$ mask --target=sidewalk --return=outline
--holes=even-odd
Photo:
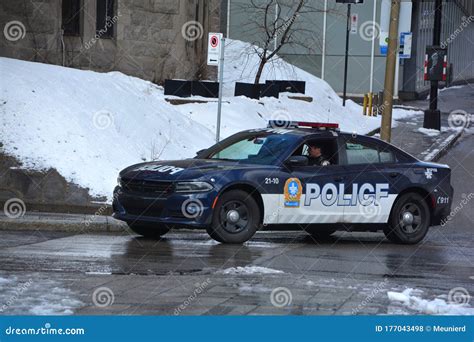
[[[406,151],[421,160],[428,161],[437,161],[459,138],[463,132],[463,127],[457,127],[451,128],[448,121],[449,115],[454,111],[461,110],[474,115],[474,85],[464,85],[440,90],[439,95],[438,106],[442,113],[441,122],[442,128],[441,132],[423,129],[423,124],[424,114],[418,115],[402,121],[396,121],[392,133],[392,143],[396,146]],[[429,107],[429,100],[404,102],[404,107],[416,108],[423,111]]]
[[[116,220],[109,216],[74,214],[45,213],[33,212],[29,212],[27,207],[25,214],[17,218],[10,218],[5,215],[4,212],[0,212],[0,231],[5,230],[14,230],[18,231],[23,230],[36,231],[34,230],[49,231],[59,231],[77,233],[102,232],[123,232],[127,227],[125,223]]]

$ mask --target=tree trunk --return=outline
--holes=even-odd
[[[260,83],[260,79],[263,72],[264,67],[267,62],[267,60],[266,58],[262,58],[260,61],[260,62],[257,73],[255,79],[254,84],[258,84]]]

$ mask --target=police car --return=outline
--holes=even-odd
[[[450,183],[451,170],[448,166],[435,163],[422,162],[401,150],[376,138],[340,132],[337,124],[297,122],[270,122],[268,129],[247,130],[236,134],[205,150],[199,151],[195,158],[185,160],[150,162],[131,166],[120,172],[113,202],[114,217],[127,223],[134,232],[146,237],[158,238],[173,228],[204,228],[214,240],[224,243],[242,243],[250,239],[259,230],[304,230],[316,238],[325,238],[337,230],[360,231],[383,231],[388,239],[395,243],[416,244],[424,238],[430,226],[437,225],[449,215],[453,193]],[[324,156],[324,163],[314,164],[310,162],[310,146],[316,146]]]

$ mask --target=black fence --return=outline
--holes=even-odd
[[[165,95],[169,95],[181,97],[200,96],[210,98],[217,98],[219,95],[219,82],[201,81],[196,81],[174,80],[165,80]]]
[[[296,93],[305,94],[306,82],[302,81],[286,80],[273,80],[271,81],[266,81],[266,84],[273,85],[277,86],[279,90],[280,93],[285,92]]]
[[[244,96],[255,99],[259,99],[263,97],[270,97],[279,98],[279,93],[286,92],[304,94],[306,85],[305,81],[277,80],[272,80],[262,84],[244,83],[236,82],[234,96]],[[165,80],[165,95],[171,95],[181,97],[200,96],[210,98],[218,98],[219,94],[219,82],[201,81],[169,80]]]
[[[306,85],[304,81],[279,81],[277,80],[273,81],[268,81],[264,84],[243,83],[237,82],[235,86],[234,96],[244,96],[255,99],[259,99],[263,97],[272,97],[279,98],[279,93],[283,92],[300,93],[304,94]]]

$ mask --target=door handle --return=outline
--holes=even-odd
[[[399,174],[395,172],[393,172],[388,175],[392,178],[394,178],[398,177]]]
[[[339,182],[343,181],[344,179],[344,177],[340,176],[339,177],[335,177],[334,180],[334,181]]]

